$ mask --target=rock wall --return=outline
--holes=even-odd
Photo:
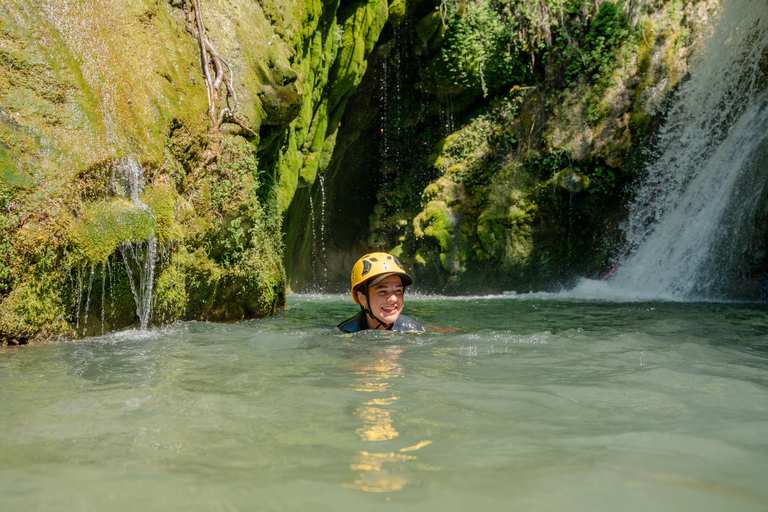
[[[424,2],[409,6],[404,18],[386,28],[370,62],[371,72],[349,103],[347,119],[325,177],[325,212],[318,208],[321,190],[312,190],[312,213],[295,205],[289,215],[304,219],[305,226],[324,224],[325,240],[294,244],[289,228],[286,250],[293,258],[289,276],[293,289],[320,287],[345,290],[351,257],[370,250],[391,250],[418,276],[419,290],[455,293],[556,289],[583,275],[603,277],[622,250],[624,207],[633,195],[632,185],[642,177],[645,158],[653,149],[654,131],[665,115],[665,103],[685,75],[697,38],[720,5],[716,0],[603,2],[545,1],[482,2]]]
[[[287,289],[346,289],[350,266],[363,251],[387,249],[401,256],[425,290],[452,292],[544,289],[564,284],[576,275],[605,273],[622,247],[621,219],[667,101],[684,76],[698,34],[718,8],[717,0],[629,0],[624,2],[568,0],[391,1],[235,0],[7,0],[0,5],[0,335],[3,344],[95,334],[125,327],[187,319],[236,320],[272,314],[284,304]],[[225,67],[201,59],[200,21],[208,39],[207,56],[220,56]],[[213,72],[224,80],[217,90],[206,89]]]
[[[139,0],[128,3],[105,0],[7,0],[0,5],[0,337],[3,343],[20,343],[63,336],[93,335],[141,322],[139,303],[150,293],[150,324],[183,319],[237,320],[271,314],[285,303],[285,276],[283,264],[282,215],[297,190],[313,185],[317,173],[329,160],[346,103],[366,70],[366,60],[388,16],[386,0],[356,2],[216,0]],[[227,64],[225,83],[213,97],[216,112],[235,109],[213,126],[196,24],[196,14],[200,12],[212,48]]]

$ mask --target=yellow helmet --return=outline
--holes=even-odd
[[[408,286],[413,283],[413,279],[405,271],[402,265],[396,257],[390,254],[382,252],[378,252],[365,255],[358,260],[353,267],[351,274],[351,292],[354,302],[360,305],[354,289],[362,283],[367,281],[372,278],[377,277],[371,284],[374,284],[391,275],[398,275],[401,279],[403,286]]]

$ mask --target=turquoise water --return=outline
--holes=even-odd
[[[327,334],[331,326],[355,312],[349,296],[290,296],[289,308],[277,317],[238,324],[188,323],[144,332],[132,331],[78,341],[0,350],[0,509],[5,510],[336,510],[768,510],[768,306],[758,304],[615,303],[563,300],[553,296],[467,298],[407,297],[405,313],[441,330],[407,334],[374,333],[340,336]]]

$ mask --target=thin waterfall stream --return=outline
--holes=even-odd
[[[145,240],[134,240],[122,243],[118,247],[127,273],[131,291],[136,305],[136,313],[142,330],[147,328],[151,314],[152,304],[152,294],[154,282],[154,275],[157,257],[157,243],[156,238],[154,234]],[[144,183],[143,170],[138,162],[132,158],[124,158],[116,167],[116,175],[112,186],[119,187],[123,193],[130,197],[136,208],[148,210],[149,208],[140,198]]]

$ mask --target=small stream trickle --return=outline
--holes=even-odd
[[[146,240],[139,241],[133,240],[120,244],[119,250],[123,260],[136,306],[136,313],[139,320],[141,329],[147,329],[152,307],[152,294],[157,254],[157,247],[156,238],[154,234]],[[139,198],[144,186],[143,168],[135,159],[129,157],[122,160],[116,168],[114,187],[122,187],[137,208],[146,209],[150,208]]]
[[[311,252],[312,274],[315,278],[317,288],[323,290],[327,283],[328,271],[326,229],[327,222],[326,215],[326,194],[324,176],[318,175],[316,181],[316,186],[319,190],[319,203],[317,207],[312,192],[309,196],[310,212],[310,229],[312,238],[311,247]]]
[[[158,246],[156,237],[153,235],[144,240],[127,240],[119,244],[115,252],[104,262],[78,268],[71,278],[71,284],[74,302],[72,306],[76,334],[83,336],[98,334],[99,329],[103,335],[106,327],[116,317],[115,302],[115,288],[121,278],[127,279],[134,300],[136,316],[141,329],[147,329],[152,310],[155,269],[157,264]],[[143,168],[133,157],[116,160],[107,193],[129,199],[136,209],[150,211],[150,207],[141,200],[144,183]],[[89,323],[89,317],[100,312],[100,318],[98,324]],[[115,263],[125,268],[126,274],[122,277],[115,267]],[[100,299],[101,303],[92,312],[92,303]],[[101,288],[100,293],[93,290],[95,280]]]

